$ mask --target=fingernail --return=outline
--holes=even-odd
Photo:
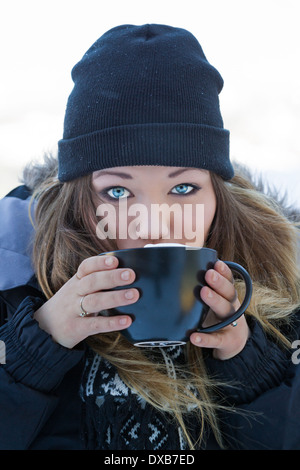
[[[207,296],[208,298],[212,298],[213,296],[213,294],[211,290],[209,289]]]
[[[121,278],[124,280],[128,280],[130,276],[130,275],[129,271],[125,271],[121,273]]]
[[[126,291],[125,294],[125,298],[128,299],[132,299],[134,297],[134,293],[131,291]]]
[[[107,266],[111,266],[114,262],[114,258],[112,256],[108,256],[105,260],[105,263]]]
[[[194,342],[198,344],[202,341],[202,339],[200,335],[196,335],[194,339]]]
[[[218,280],[218,275],[214,270],[212,277],[212,281],[215,282]]]
[[[122,318],[120,319],[119,320],[119,324],[123,326],[127,324],[128,321],[127,318]]]

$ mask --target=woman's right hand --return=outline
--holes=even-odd
[[[135,272],[131,269],[118,269],[118,259],[110,254],[101,256],[95,256],[85,259],[79,266],[76,274],[62,286],[60,290],[35,312],[34,317],[38,322],[40,327],[52,336],[53,340],[65,347],[72,348],[90,335],[120,330],[128,328],[132,321],[129,315],[120,315],[109,317],[96,315],[99,311],[135,303],[139,298],[139,293],[137,289],[133,288],[118,290],[109,290],[115,287],[130,284],[135,281]],[[90,314],[84,317],[80,317],[80,302],[83,297],[82,306]],[[129,273],[127,279],[125,273]]]

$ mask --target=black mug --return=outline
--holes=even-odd
[[[189,336],[195,331],[208,333],[216,331],[236,321],[245,311],[249,305],[252,293],[252,283],[249,274],[243,267],[236,263],[228,261],[224,261],[230,268],[241,275],[246,285],[246,291],[244,299],[238,310],[231,316],[216,324],[206,327],[202,327],[209,309],[208,305],[204,303],[200,297],[200,288],[206,284],[204,277],[207,270],[213,268],[218,259],[216,250],[205,248],[196,248],[183,245],[171,246],[167,244],[159,244],[148,247],[111,251],[100,255],[113,255],[119,259],[119,268],[132,268],[137,276],[132,284],[125,286],[138,289],[140,294],[139,300],[133,304],[110,309],[100,313],[106,315],[118,315],[123,314],[130,315],[133,321],[128,329],[120,331],[133,345],[143,347],[160,347],[185,344],[189,340]],[[117,286],[115,290],[124,289],[124,287]]]

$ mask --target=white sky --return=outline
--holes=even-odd
[[[152,0],[148,2],[140,0],[113,0],[109,1],[83,0],[9,0],[0,4],[0,197],[16,185],[23,166],[33,158],[40,158],[44,151],[56,150],[57,142],[62,137],[64,112],[67,98],[72,88],[71,69],[96,39],[109,29],[120,24],[163,23],[188,29],[197,37],[208,59],[220,72],[226,82],[220,98],[225,127],[231,131],[231,157],[246,164],[257,173],[263,172],[277,187],[288,190],[290,202],[295,202],[300,208],[300,147],[299,143],[300,125],[300,33],[299,22],[300,0]]]

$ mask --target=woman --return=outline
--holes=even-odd
[[[91,47],[72,71],[74,86],[67,105],[63,139],[59,142],[58,175],[39,185],[33,196],[35,233],[32,254],[34,273],[26,263],[26,276],[3,290],[3,315],[7,316],[16,307],[17,311],[1,329],[1,339],[6,345],[6,363],[1,371],[1,396],[5,399],[3,448],[53,448],[140,449],[300,448],[300,435],[295,425],[299,372],[292,360],[291,342],[298,338],[299,275],[296,263],[297,244],[295,228],[273,200],[256,191],[250,181],[234,171],[229,159],[229,132],[224,129],[218,99],[223,83],[220,74],[207,61],[197,40],[185,30],[162,25],[125,26],[109,30]],[[193,333],[186,347],[144,351],[129,344],[120,332],[132,324],[130,316],[108,317],[98,315],[102,310],[138,302],[138,290],[129,287],[136,277],[132,269],[119,269],[117,257],[97,256],[100,252],[168,241],[189,244],[189,240],[175,237],[174,222],[163,219],[153,240],[152,221],[140,220],[133,230],[137,236],[121,238],[116,228],[116,238],[99,239],[97,207],[110,201],[120,219],[119,200],[125,198],[129,206],[137,202],[148,208],[153,204],[204,204],[203,244],[217,250],[220,259],[206,275],[207,286],[201,289],[200,296],[210,307],[210,321],[219,321],[236,311],[243,296],[243,286],[233,279],[231,271],[221,260],[233,260],[243,265],[251,275],[254,287],[253,298],[246,313],[238,322],[211,334]],[[77,399],[79,384],[83,406],[81,436],[79,440],[79,409]],[[125,290],[113,291],[116,286],[129,286]],[[17,193],[9,196],[19,202]]]

